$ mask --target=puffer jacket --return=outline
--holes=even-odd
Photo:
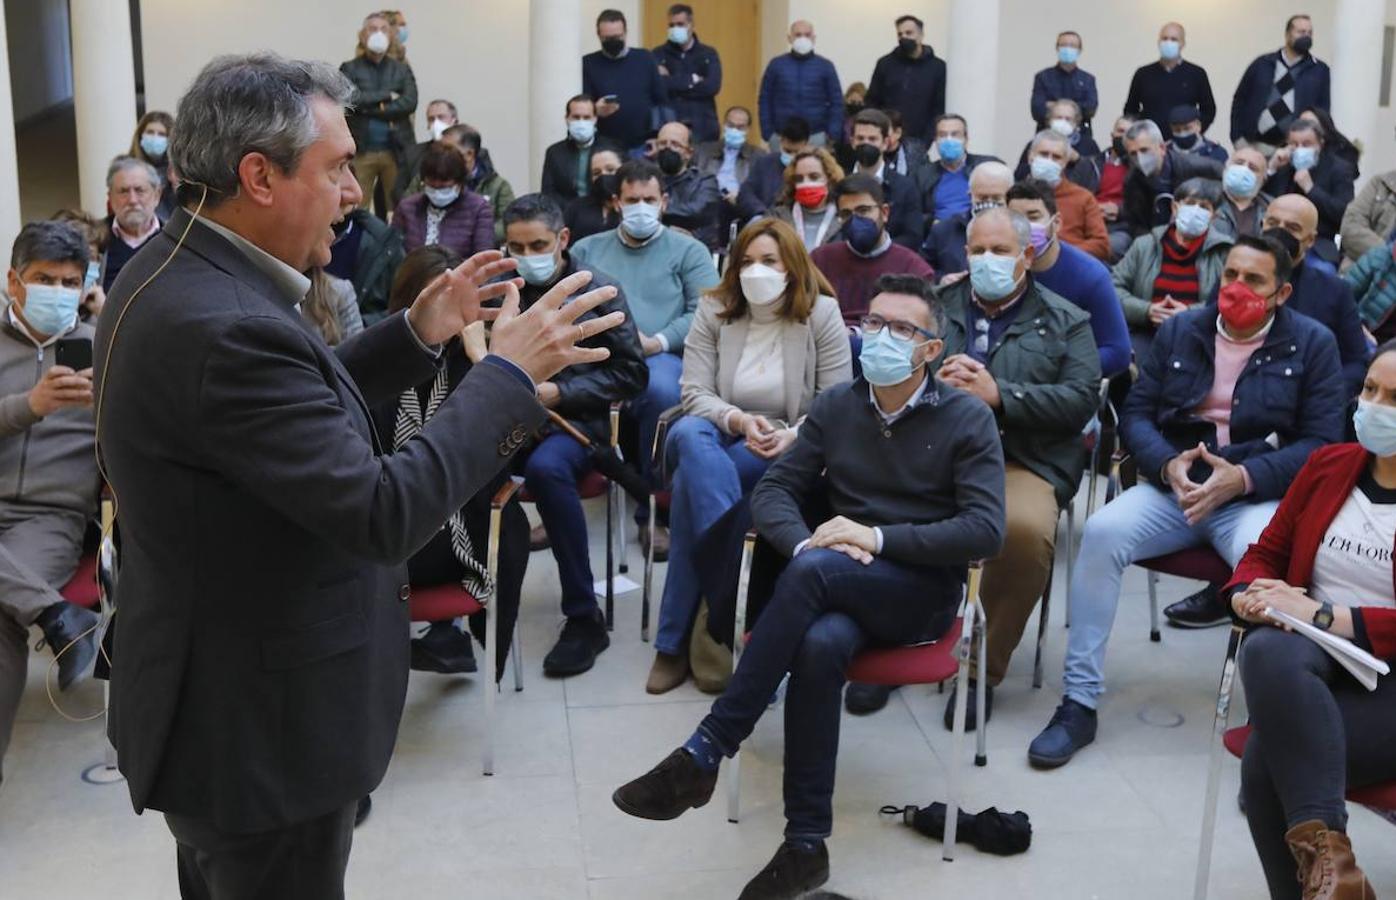
[[[496,247],[493,216],[487,199],[471,190],[464,189],[458,198],[445,208],[445,215],[440,223],[436,243],[448,248],[464,258]],[[403,249],[408,253],[426,244],[427,218],[430,205],[423,192],[404,197],[394,211],[391,227],[403,233]]]
[[[1396,169],[1370,178],[1363,188],[1347,207],[1341,221],[1342,251],[1349,260],[1357,261],[1375,247],[1386,244],[1396,228]]]
[[[1396,305],[1396,258],[1390,245],[1384,243],[1373,247],[1364,254],[1343,276],[1353,291],[1362,323],[1370,330],[1375,332],[1386,320]]]
[[[364,55],[340,64],[340,71],[354,83],[356,90],[347,119],[351,134],[360,148],[366,147],[368,139],[368,123],[370,119],[386,120],[390,126],[394,153],[400,158],[415,142],[412,121],[418,102],[417,87],[412,69],[407,63],[386,56],[376,64]]]
[[[997,382],[1002,401],[996,416],[1006,459],[1020,464],[1053,486],[1058,503],[1064,506],[1077,491],[1086,460],[1081,433],[1097,409],[1101,371],[1088,313],[1030,280],[1020,308],[997,345],[989,349],[987,368]],[[943,311],[944,357],[965,352],[972,337],[969,321],[970,284],[967,278],[938,291]]]
[[[1136,238],[1126,253],[1112,269],[1112,279],[1124,310],[1126,320],[1132,330],[1149,329],[1148,310],[1152,300],[1154,285],[1162,266],[1162,237],[1172,225],[1163,225],[1153,229],[1150,233]],[[1235,240],[1229,233],[1213,226],[1207,234],[1196,262],[1199,286],[1198,298],[1207,298],[1219,283],[1226,256]]]
[[[504,240],[503,212],[515,200],[515,193],[510,183],[500,175],[494,167],[487,149],[482,148],[479,154],[475,173],[468,179],[467,186],[473,191],[484,197],[489,203],[494,223],[495,246],[503,245]]]

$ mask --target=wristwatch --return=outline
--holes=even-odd
[[[1324,600],[1315,612],[1312,618],[1312,624],[1316,627],[1324,631],[1330,630],[1334,620],[1333,604]]]

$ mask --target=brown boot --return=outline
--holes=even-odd
[[[665,694],[683,684],[688,675],[688,661],[686,656],[657,652],[646,685],[647,694]]]
[[[654,562],[667,562],[670,548],[670,539],[668,527],[656,525],[654,540]],[[648,527],[639,528],[639,540],[643,554],[649,552],[649,536]]]
[[[1298,878],[1302,885],[1302,900],[1376,900],[1374,889],[1356,864],[1349,838],[1345,833],[1329,829],[1321,820],[1310,820],[1287,831],[1286,840],[1298,864]]]

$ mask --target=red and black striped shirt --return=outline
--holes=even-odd
[[[1162,256],[1160,270],[1154,282],[1152,302],[1160,302],[1170,294],[1174,300],[1190,305],[1196,304],[1199,298],[1199,283],[1196,265],[1206,234],[1186,243],[1181,242],[1175,227],[1168,227],[1162,238]]]

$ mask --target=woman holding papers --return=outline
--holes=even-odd
[[[1356,863],[1346,832],[1345,789],[1396,778],[1396,680],[1382,676],[1369,691],[1316,641],[1289,627],[1271,627],[1282,613],[1345,641],[1331,641],[1340,654],[1354,645],[1382,660],[1396,660],[1396,579],[1393,575],[1393,547],[1396,543],[1396,341],[1381,345],[1370,365],[1354,419],[1358,443],[1333,445],[1316,451],[1296,477],[1266,530],[1242,559],[1227,589],[1237,617],[1260,626],[1247,637],[1239,661],[1253,728],[1242,763],[1242,793],[1251,830],[1273,898],[1365,900],[1376,895]]]

